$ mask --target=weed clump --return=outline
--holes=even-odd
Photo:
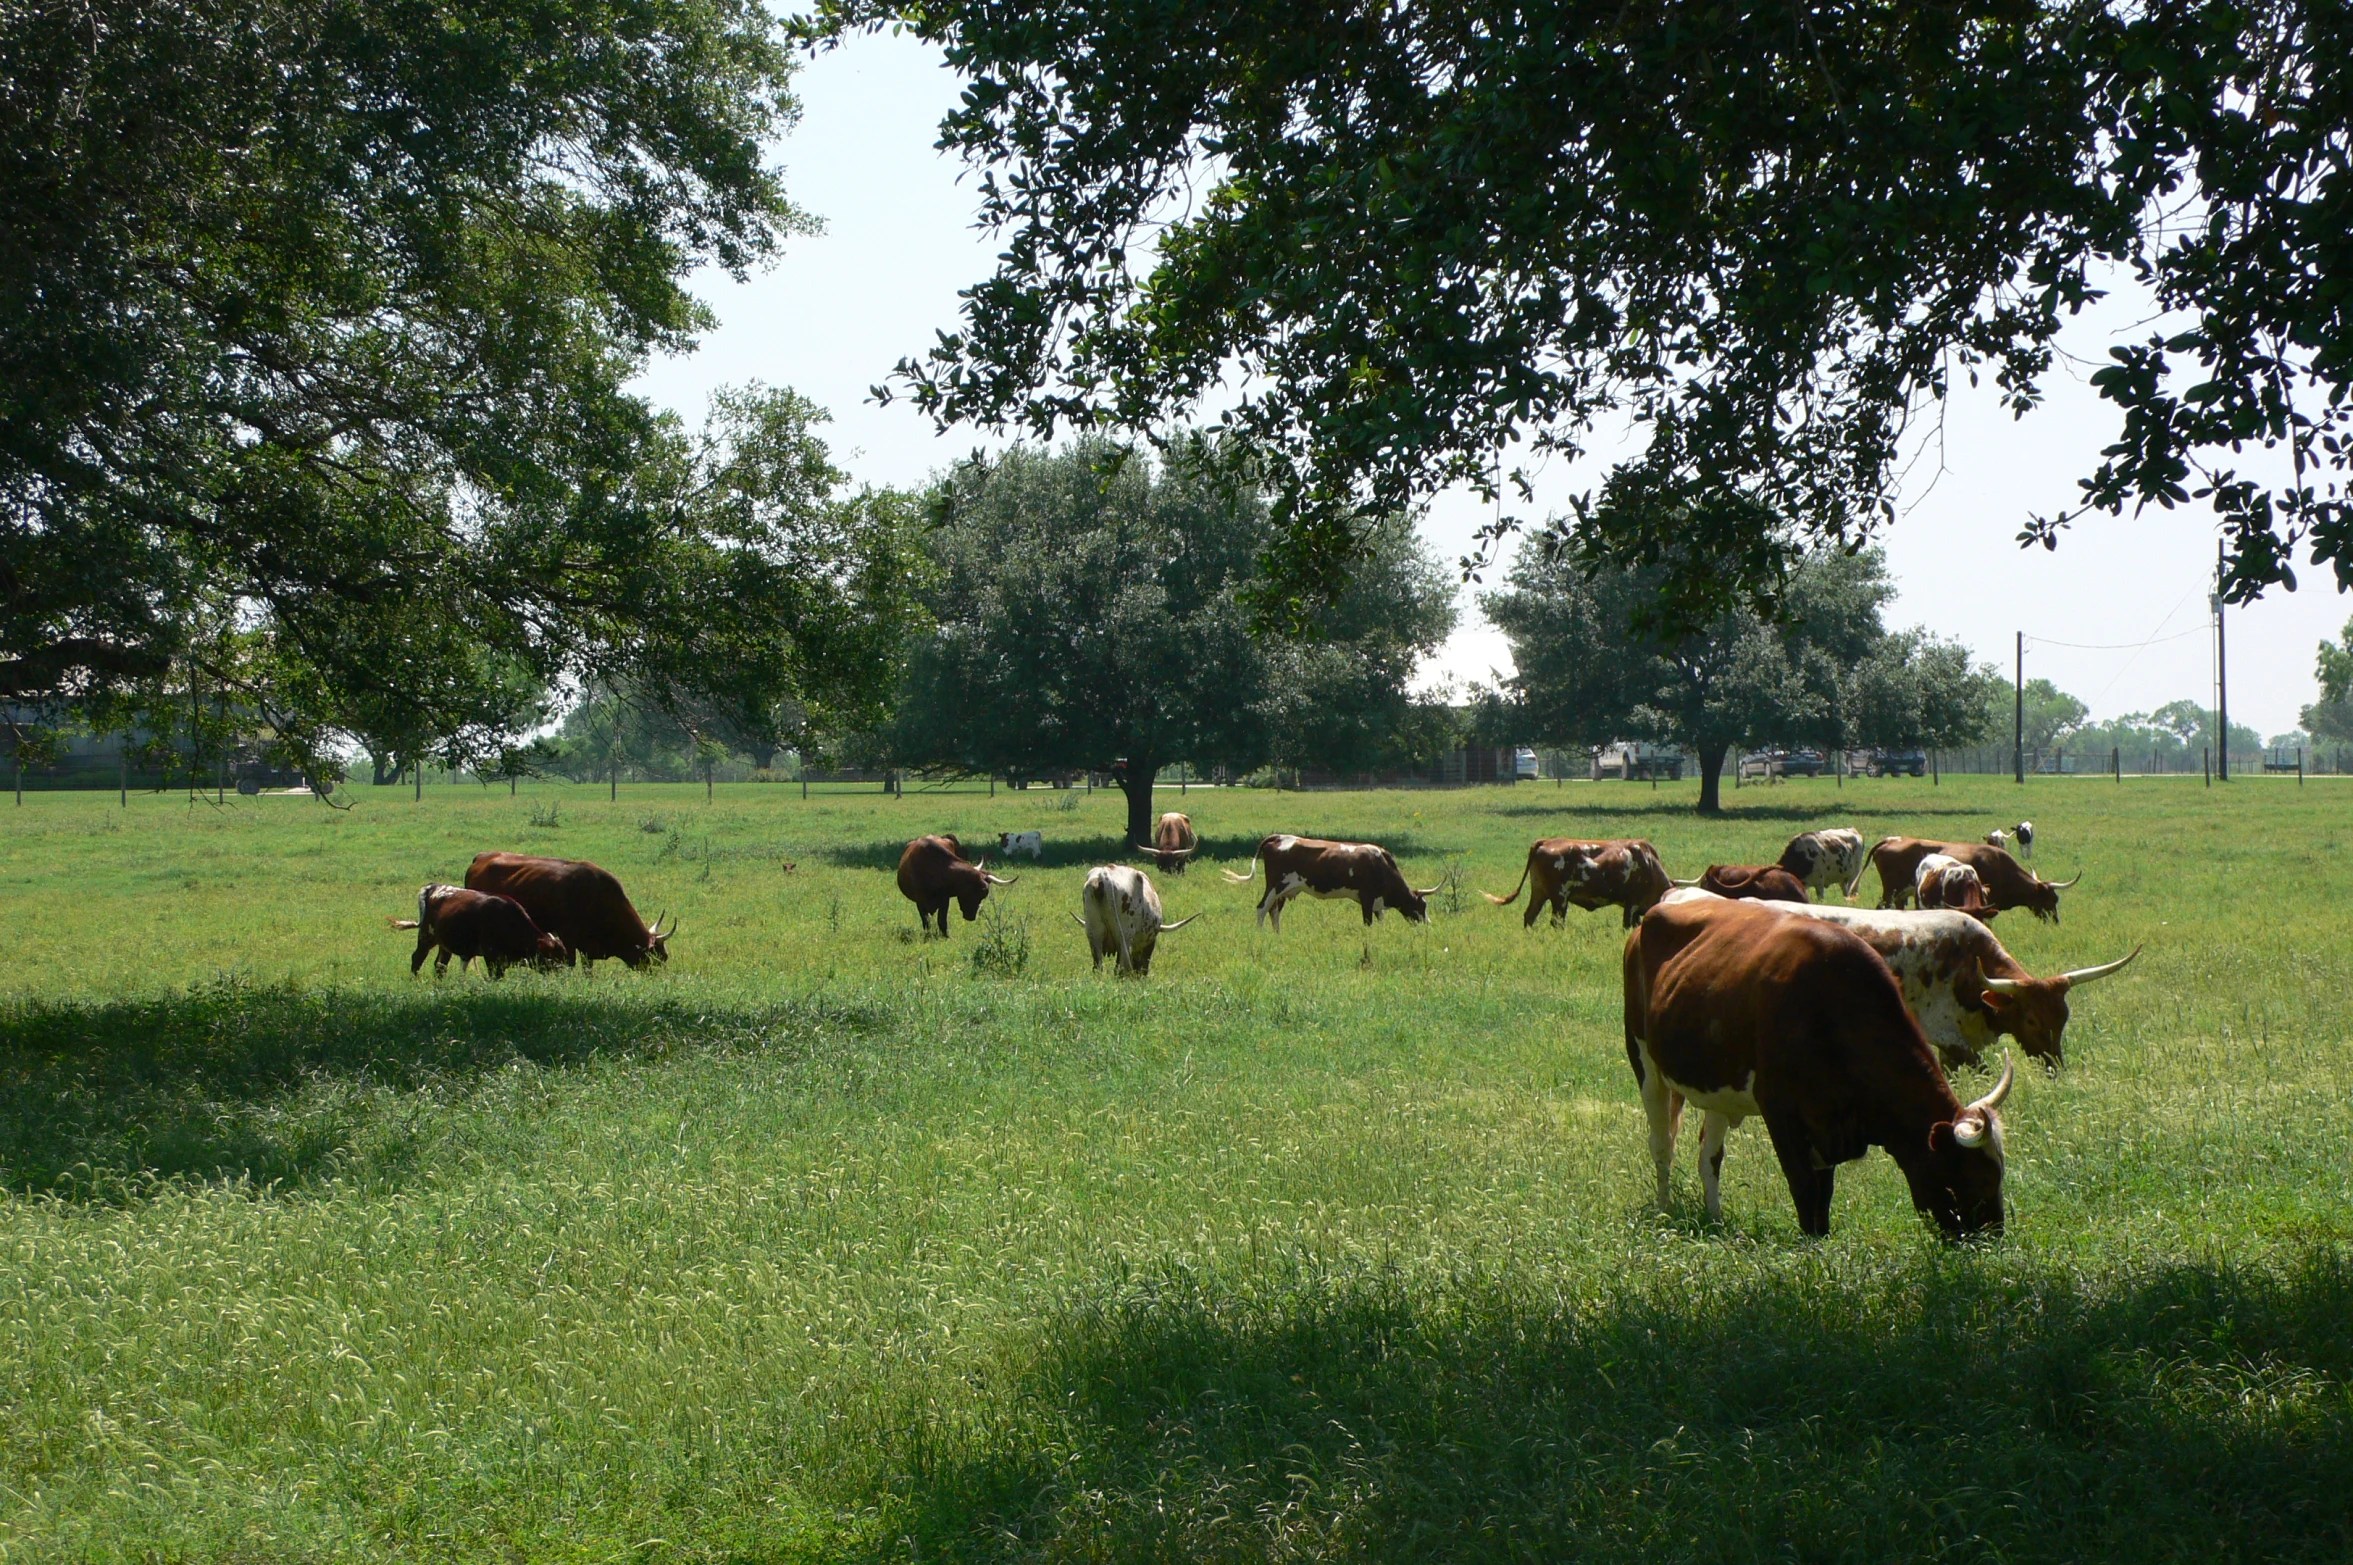
[[[1026,920],[1007,918],[1001,902],[991,899],[985,906],[971,960],[975,976],[1007,978],[1015,977],[1025,970],[1031,955],[1031,945]]]
[[[535,803],[529,812],[528,823],[532,828],[552,830],[560,827],[560,808],[557,802],[551,800],[543,803]]]

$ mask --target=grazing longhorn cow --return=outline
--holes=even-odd
[[[1161,900],[1146,873],[1128,866],[1107,865],[1091,870],[1082,890],[1083,916],[1071,915],[1085,929],[1094,967],[1098,972],[1103,958],[1113,956],[1117,974],[1147,976],[1158,936],[1182,927],[1200,915],[1164,924]]]
[[[1391,853],[1378,845],[1313,839],[1281,834],[1267,836],[1257,848],[1249,874],[1223,872],[1228,883],[1245,884],[1254,878],[1263,861],[1267,882],[1256,909],[1261,926],[1271,920],[1278,934],[1284,905],[1303,893],[1320,899],[1351,898],[1359,901],[1366,926],[1392,907],[1417,923],[1428,923],[1427,898],[1439,888],[1410,888]]]
[[[921,926],[927,935],[936,917],[940,937],[948,936],[948,908],[951,902],[958,904],[966,921],[973,921],[991,886],[1012,885],[1019,877],[1000,877],[985,871],[985,858],[977,863],[964,860],[955,837],[941,833],[910,840],[897,867],[896,884],[902,895],[917,905]]]
[[[1777,864],[1812,890],[1821,891],[1836,885],[1851,899],[1862,877],[1867,861],[1864,842],[1859,832],[1849,828],[1833,828],[1800,833],[1788,843]]]
[[[1009,857],[1016,853],[1027,852],[1035,862],[1043,858],[1042,832],[1034,830],[1019,833],[1009,832],[1000,834],[1000,854]]]
[[[1988,909],[1994,913],[2024,906],[2040,918],[2058,922],[2058,893],[2076,886],[2082,875],[2061,883],[2046,882],[2023,868],[2006,850],[1982,843],[1953,843],[1889,836],[1873,846],[1870,857],[1879,872],[1883,887],[1879,908],[1902,908],[1916,896],[1918,866],[1930,854],[1943,854],[1975,870],[1983,887]]]
[[[1638,839],[1587,840],[1543,839],[1531,844],[1521,882],[1506,896],[1481,893],[1492,905],[1505,906],[1516,900],[1524,887],[1532,893],[1523,920],[1524,928],[1532,928],[1542,908],[1551,905],[1553,927],[1562,927],[1570,903],[1588,911],[1615,904],[1623,909],[1623,926],[1630,928],[1673,887],[1651,843]]]
[[[1188,815],[1176,812],[1166,812],[1159,818],[1154,831],[1155,844],[1149,849],[1140,844],[1130,844],[1136,852],[1152,852],[1162,873],[1182,873],[1190,856],[1197,850],[1197,837]]]
[[[1695,882],[1673,881],[1678,889],[1696,887],[1727,899],[1805,902],[1809,900],[1807,889],[1798,877],[1782,866],[1741,866],[1711,865]]]
[[[1974,868],[1944,854],[1930,854],[1922,859],[1915,873],[1915,893],[1920,909],[1958,911],[1990,923],[1997,910],[1990,907],[1981,881]]]
[[[677,923],[663,931],[660,914],[649,930],[614,875],[589,862],[506,853],[484,853],[473,859],[465,878],[466,889],[506,896],[519,903],[540,928],[561,939],[570,956],[592,968],[596,960],[614,959],[641,971],[654,962],[667,962],[667,941],[675,935]]]
[[[562,940],[540,929],[520,903],[506,896],[484,894],[445,884],[427,884],[419,890],[417,920],[389,920],[393,929],[419,931],[411,965],[412,977],[420,970],[428,954],[439,948],[435,963],[436,978],[442,977],[453,954],[464,971],[477,956],[484,961],[486,974],[497,980],[509,966],[526,963],[547,970],[566,963],[569,954]]]
[[[2139,955],[2139,947],[2123,959],[2042,979],[2027,973],[1983,922],[1953,911],[1912,911],[1769,903],[1759,905],[1841,924],[1873,947],[1896,976],[1906,1003],[1948,1070],[1982,1064],[1982,1056],[2004,1033],[2014,1038],[2024,1053],[2054,1072],[2062,1065],[2069,992],[2120,970]],[[1672,906],[1706,897],[1704,892],[1680,889],[1667,900]]]
[[[1873,1144],[1884,1147],[1906,1175],[1915,1206],[1952,1238],[2003,1228],[2003,1129],[1997,1111],[2015,1079],[2008,1064],[1993,1091],[1966,1105],[1955,1095],[1884,961],[1860,938],[1828,921],[1800,916],[1797,907],[1695,898],[1654,909],[1626,940],[1623,963],[1625,1041],[1648,1118],[1660,1205],[1667,1205],[1676,1132],[1685,1100],[1704,1110],[1699,1159],[1708,1218],[1721,1220],[1720,1178],[1725,1136],[1746,1117],[1763,1115],[1805,1234],[1827,1235],[1836,1164],[1861,1158]]]

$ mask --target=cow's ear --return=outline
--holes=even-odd
[[[1987,1010],[1998,1015],[2010,1009],[2015,1004],[2014,997],[1989,988],[1982,988],[1977,996],[1979,1003]]]
[[[1953,1124],[1949,1121],[1939,1121],[1931,1127],[1927,1137],[1929,1149],[1936,1154],[1949,1154],[1956,1150],[1958,1144],[1955,1135]]]

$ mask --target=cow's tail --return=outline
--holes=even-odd
[[[420,927],[421,920],[388,919],[387,923],[389,928],[393,930],[413,930]]]
[[[1255,878],[1258,866],[1258,858],[1255,853],[1250,863],[1250,872],[1238,875],[1228,869],[1220,869],[1227,882],[1236,885],[1249,883]]]
[[[1522,877],[1510,895],[1498,897],[1482,890],[1481,895],[1493,905],[1502,906],[1509,905],[1515,901],[1525,887],[1532,869],[1532,860],[1530,865],[1524,866]]]
[[[1880,844],[1875,844],[1861,855],[1853,874],[1843,887],[1843,895],[1851,901],[1856,895],[1863,879],[1873,860],[1877,847],[1895,838],[1882,838]]]

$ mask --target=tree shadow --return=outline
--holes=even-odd
[[[967,855],[986,857],[990,870],[1014,875],[1034,862],[1041,868],[1090,867],[1107,863],[1129,863],[1151,869],[1151,850],[1134,848],[1122,837],[1102,834],[1057,838],[1048,827],[1039,857],[1033,860],[1025,853],[1007,857],[998,852],[997,838],[959,839]],[[840,844],[816,850],[813,855],[839,867],[896,870],[908,840]],[[1255,835],[1199,836],[1192,862],[1198,866],[1218,861],[1237,865],[1252,858],[1270,831]],[[1413,834],[1383,834],[1379,843],[1401,859],[1442,856],[1459,848],[1433,844]],[[1316,836],[1314,831],[1299,831],[1293,835]],[[1364,840],[1345,836],[1338,840]]]
[[[408,993],[253,984],[232,977],[154,998],[107,1002],[20,1000],[0,1007],[0,1188],[77,1200],[121,1200],[168,1181],[294,1184],[351,1169],[362,1145],[373,1172],[394,1172],[407,1154],[398,1125],[387,1125],[387,1099],[437,1086],[460,1086],[519,1062],[562,1069],[600,1058],[658,1056],[684,1046],[822,1047],[820,1039],[882,1030],[879,1015],[818,997],[732,1011],[650,989],[640,994],[581,994],[567,976],[494,985],[451,981]]]
[[[1752,803],[1746,796],[1751,790],[1744,789],[1738,797],[1727,791],[1722,812],[1714,817],[1700,817],[1689,800],[1644,800],[1621,803],[1565,801],[1557,805],[1517,804],[1501,806],[1491,812],[1497,816],[1549,819],[1588,817],[1600,819],[1673,817],[1684,820],[1737,821],[1751,819],[1810,825],[1834,825],[1859,820],[1896,822],[1924,817],[1997,818],[1984,809],[1956,804],[1877,801],[1852,804],[1841,798],[1822,803]]]
[[[2328,1250],[2272,1270],[2180,1262],[2098,1292],[2061,1264],[2028,1273],[1970,1253],[1874,1261],[1868,1276],[1831,1268],[1693,1268],[1593,1298],[1475,1279],[1409,1284],[1392,1275],[1207,1278],[1169,1267],[1051,1319],[1004,1414],[947,1429],[909,1420],[857,1480],[902,1502],[875,1555],[950,1559],[1900,1558],[2342,1560],[2353,1537],[2353,1332],[2353,1267]]]

